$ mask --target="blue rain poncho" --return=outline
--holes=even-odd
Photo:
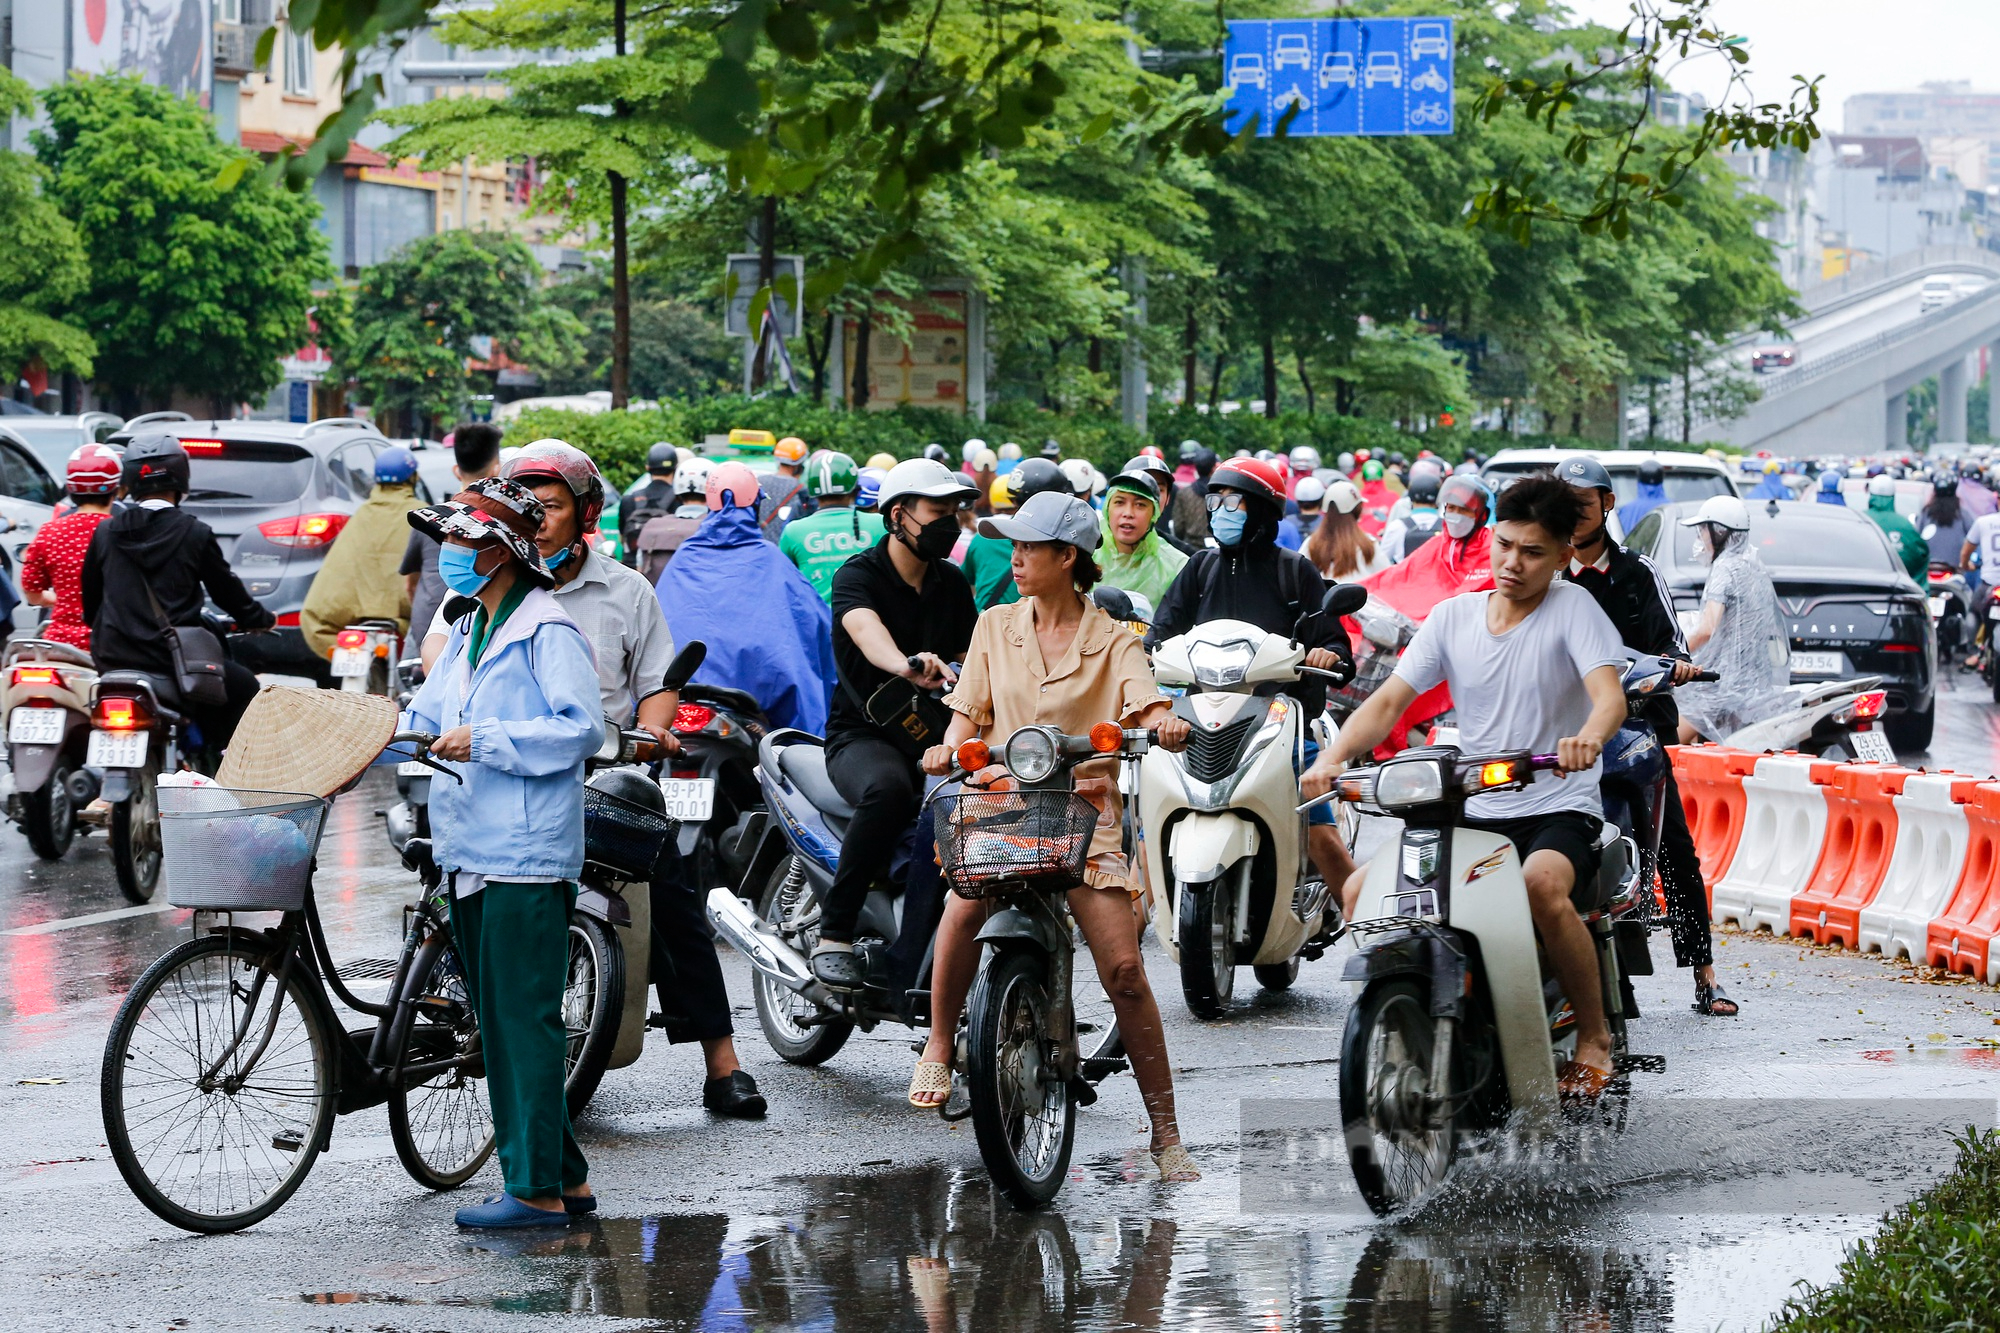
[[[764,538],[753,511],[732,505],[710,513],[680,547],[661,575],[656,592],[676,645],[703,640],[708,654],[694,681],[743,690],[757,699],[774,725],[823,735],[835,671],[832,653],[830,608],[775,546]]]
[[[1623,533],[1630,534],[1639,521],[1655,509],[1668,502],[1668,497],[1663,483],[1651,483],[1640,481],[1637,485],[1634,499],[1619,507],[1615,514]]]

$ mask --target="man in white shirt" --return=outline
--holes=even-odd
[[[1576,1061],[1562,1072],[1563,1091],[1594,1097],[1612,1072],[1611,1049],[1593,943],[1570,897],[1573,887],[1596,876],[1602,812],[1598,789],[1601,750],[1627,716],[1620,673],[1626,657],[1617,630],[1585,588],[1554,579],[1570,560],[1581,505],[1567,485],[1551,476],[1526,477],[1501,494],[1492,531],[1493,593],[1468,593],[1442,602],[1418,631],[1389,680],[1357,711],[1301,781],[1307,797],[1323,795],[1349,761],[1368,757],[1415,698],[1441,682],[1449,685],[1459,723],[1459,749],[1471,755],[1525,749],[1560,756],[1564,774],[1517,791],[1478,795],[1467,803],[1465,826],[1500,833],[1519,850],[1536,928],[1577,1021]],[[1346,882],[1344,907],[1352,920],[1367,869],[1363,867]]]

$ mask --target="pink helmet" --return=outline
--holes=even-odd
[[[723,493],[728,492],[734,507],[754,508],[760,501],[760,488],[756,474],[748,467],[740,463],[730,462],[716,467],[709,477],[706,488],[707,507],[712,511],[723,509]]]

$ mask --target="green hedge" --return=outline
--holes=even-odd
[[[2000,1304],[2000,1133],[1969,1131],[1957,1141],[1959,1158],[1951,1174],[1928,1191],[1888,1215],[1879,1234],[1850,1250],[1834,1282],[1786,1301],[1774,1323],[1775,1333],[1848,1333],[1853,1329],[1880,1333],[1952,1333],[1993,1327]]]
[[[1109,414],[1057,414],[1019,403],[1002,404],[983,423],[934,409],[902,408],[877,412],[836,411],[801,398],[725,396],[663,402],[656,408],[597,414],[541,409],[525,410],[506,430],[506,443],[519,444],[550,436],[563,439],[590,453],[613,483],[622,487],[642,472],[646,451],[658,441],[696,448],[704,437],[746,427],[801,437],[812,447],[838,449],[860,462],[881,451],[900,459],[917,455],[928,442],[945,444],[956,464],[959,444],[976,433],[995,447],[1011,439],[1032,455],[1051,437],[1060,443],[1065,457],[1084,457],[1109,475],[1148,442],[1161,446],[1172,460],[1181,441],[1195,438],[1227,458],[1238,449],[1288,451],[1301,443],[1316,447],[1329,464],[1339,452],[1363,449],[1414,456],[1422,448],[1457,463],[1469,448],[1486,457],[1506,447],[1587,447],[1573,438],[1514,435],[1455,428],[1407,434],[1385,420],[1322,414],[1287,413],[1274,420],[1244,412],[1214,416],[1193,412],[1155,413],[1144,436]],[[1672,442],[1657,441],[1651,447],[1680,448]]]

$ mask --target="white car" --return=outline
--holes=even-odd
[[[1310,70],[1310,45],[1307,37],[1302,34],[1282,34],[1277,37],[1272,64],[1273,71],[1295,66],[1302,70]]]
[[[1317,77],[1319,87],[1325,89],[1339,82],[1351,88],[1357,87],[1358,75],[1354,54],[1350,52],[1328,52],[1323,55]]]
[[[1254,53],[1239,53],[1233,57],[1230,65],[1228,83],[1232,88],[1250,86],[1268,89],[1268,80],[1262,57]]]
[[[1371,52],[1366,63],[1365,86],[1372,87],[1379,83],[1385,83],[1401,88],[1403,81],[1402,65],[1396,53],[1387,51]]]
[[[1411,38],[1411,56],[1413,60],[1429,57],[1440,59],[1450,58],[1450,46],[1445,25],[1440,23],[1418,23],[1413,26]]]

